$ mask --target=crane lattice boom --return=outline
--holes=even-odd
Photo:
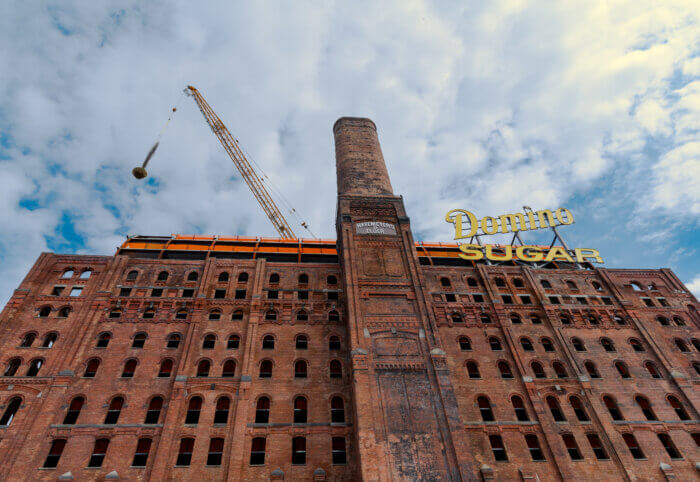
[[[197,89],[192,86],[188,86],[186,92],[193,97],[211,129],[217,137],[246,182],[278,233],[283,238],[298,238],[293,231],[268,192],[262,180],[251,165],[238,145],[238,141],[230,133],[222,121],[204,99]]]

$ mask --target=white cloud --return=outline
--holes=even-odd
[[[686,283],[686,287],[694,294],[696,298],[700,298],[700,275],[696,275],[694,279],[689,283]]]

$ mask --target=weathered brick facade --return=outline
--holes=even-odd
[[[334,125],[338,179],[337,242],[215,237],[132,237],[112,257],[42,254],[0,315],[0,480],[110,479],[243,480],[620,480],[697,480],[700,436],[697,387],[700,383],[699,303],[670,270],[610,270],[565,266],[491,265],[461,261],[455,245],[415,243],[401,197],[394,196],[372,121],[345,117]]]

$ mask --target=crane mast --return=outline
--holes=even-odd
[[[273,200],[264,185],[263,181],[251,165],[238,145],[238,140],[233,137],[224,124],[195,87],[189,86],[185,89],[185,93],[193,97],[205,119],[250,188],[257,200],[276,229],[281,238],[298,238]]]

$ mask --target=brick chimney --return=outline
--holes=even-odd
[[[335,140],[338,195],[379,196],[393,196],[393,191],[378,139],[375,124],[368,118],[342,117],[336,121],[333,128]]]

